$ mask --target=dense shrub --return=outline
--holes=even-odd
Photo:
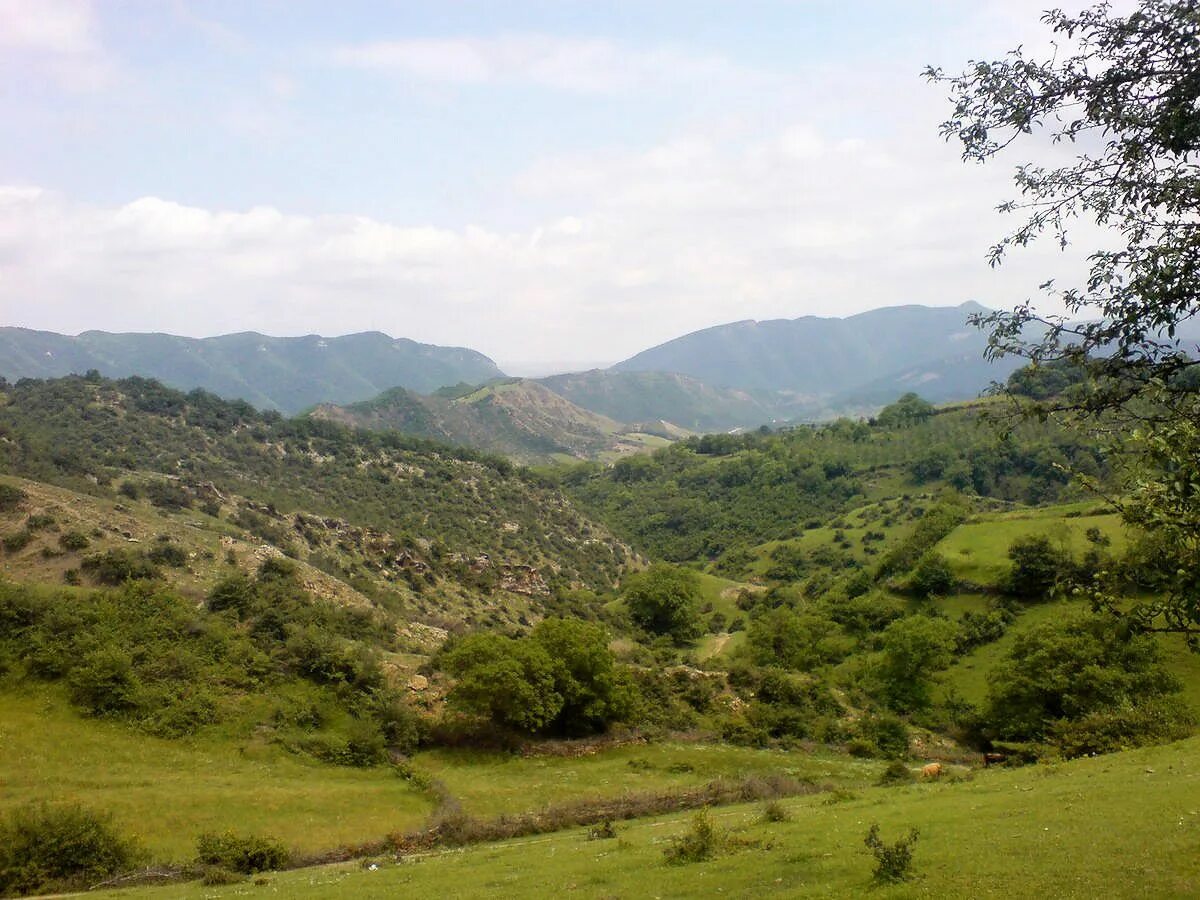
[[[1064,577],[1070,573],[1070,559],[1064,552],[1056,547],[1047,536],[1032,535],[1015,539],[1008,550],[1011,566],[1006,585],[1008,592],[1018,597],[1029,600],[1044,600]]]
[[[59,545],[64,551],[71,552],[77,552],[86,549],[90,544],[89,538],[81,532],[72,530],[65,532],[59,536]]]
[[[39,804],[15,808],[0,823],[0,895],[13,895],[83,888],[115,873],[132,868],[142,855],[134,842],[119,835],[113,828],[109,817],[79,806],[54,806]]]
[[[214,866],[246,874],[279,869],[287,863],[289,856],[287,849],[278,841],[269,837],[250,835],[238,835],[230,830],[221,834],[207,833],[200,835],[197,840],[197,862],[209,866]]]
[[[1065,753],[1074,754],[1133,746],[1186,733],[1189,721],[1181,706],[1168,701],[1179,691],[1179,684],[1162,666],[1159,648],[1151,636],[1132,636],[1121,630],[1118,623],[1100,616],[1080,613],[1034,627],[1018,636],[1008,656],[992,671],[983,719],[988,736],[1004,740],[1060,742]]]
[[[23,529],[5,536],[0,542],[7,553],[16,553],[23,549],[30,544],[34,536],[28,529]]]
[[[162,574],[156,565],[148,559],[143,552],[126,549],[116,549],[85,557],[81,564],[81,569],[103,585],[118,586],[129,580],[162,578]]]
[[[934,551],[928,551],[917,563],[909,580],[909,590],[918,597],[943,596],[951,591],[955,583],[954,575],[947,560],[940,554]]]

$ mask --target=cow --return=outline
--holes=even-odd
[[[983,760],[985,767],[1004,764],[1007,760],[1007,754],[995,752],[985,752],[983,755]]]
[[[921,770],[921,776],[923,780],[936,780],[941,777],[943,770],[942,763],[927,763]]]

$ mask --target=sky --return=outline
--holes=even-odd
[[[986,250],[1016,222],[994,210],[1008,196],[1017,156],[982,166],[965,163],[937,129],[950,110],[945,89],[920,78],[927,63],[957,71],[971,59],[994,58],[1017,45],[1043,46],[1042,3],[1023,0],[548,0],[380,2],[297,0],[0,0],[0,323],[56,331],[159,331],[196,336],[251,330],[277,335],[371,331],[482,351],[514,375],[608,363],[690,331],[737,320],[837,316],[903,303],[1005,307],[1039,296],[1038,284],[1079,267],[1047,240],[992,270]]]

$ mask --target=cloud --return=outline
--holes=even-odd
[[[0,62],[25,74],[32,68],[50,77],[62,87],[73,90],[92,90],[105,86],[114,74],[115,66],[102,46],[98,33],[98,25],[91,3],[86,0],[0,0]]]
[[[525,84],[561,91],[589,94],[605,94],[638,89],[665,89],[685,83],[725,83],[765,78],[740,68],[720,56],[694,53],[673,47],[631,48],[600,38],[577,38],[538,34],[510,34],[493,37],[423,38],[371,42],[337,47],[328,56],[335,65],[400,76],[418,81],[456,85]]]
[[[947,147],[938,159],[927,142],[895,140],[885,146],[864,138],[831,137],[797,121],[764,136],[685,136],[636,153],[544,160],[528,168],[512,187],[514,203],[563,208],[529,230],[503,231],[478,225],[448,228],[346,215],[297,216],[268,206],[221,212],[147,196],[113,208],[75,204],[52,192],[17,187],[0,189],[0,294],[28,301],[9,321],[35,327],[158,330],[195,334],[253,329],[275,334],[338,333],[373,328],[420,340],[475,347],[501,360],[617,359],[690,330],[740,318],[841,315],[895,303],[957,304],[969,299],[1004,307],[1034,295],[1039,282],[1073,261],[1037,246],[995,273],[987,268],[983,254],[1005,224],[989,211],[1006,192],[1006,172],[960,167]]]

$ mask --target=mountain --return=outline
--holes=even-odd
[[[624,422],[666,421],[695,432],[726,430],[768,423],[776,416],[776,398],[761,393],[727,388],[715,388],[691,376],[671,372],[598,370],[557,375],[537,379],[540,383],[578,406]]]
[[[310,413],[310,417],[378,431],[390,430],[501,454],[524,463],[544,461],[558,457],[594,458],[606,455],[621,455],[665,443],[665,434],[659,438],[625,426],[612,419],[576,405],[536,380],[508,379],[481,385],[442,389],[430,397],[400,388],[391,389],[370,400],[344,406],[323,403]]]
[[[847,393],[894,373],[940,365],[952,359],[978,359],[986,346],[986,333],[967,324],[968,315],[987,310],[974,302],[949,309],[912,305],[881,308],[845,318],[804,317],[792,320],[744,321],[700,330],[644,351],[612,367],[615,372],[679,372],[715,386],[772,392],[791,391],[814,399]],[[949,400],[975,396],[992,378],[980,379],[973,369],[957,372],[949,365],[944,376]]]
[[[75,337],[14,327],[0,327],[0,375],[12,381],[24,377],[51,378],[95,369],[107,377],[146,376],[183,390],[202,388],[229,399],[243,399],[255,406],[291,414],[321,402],[351,402],[366,399],[397,385],[425,393],[456,382],[479,383],[503,375],[491,359],[473,350],[429,345],[372,331],[336,337],[272,337],[250,332],[197,339],[164,334],[88,331]]]

